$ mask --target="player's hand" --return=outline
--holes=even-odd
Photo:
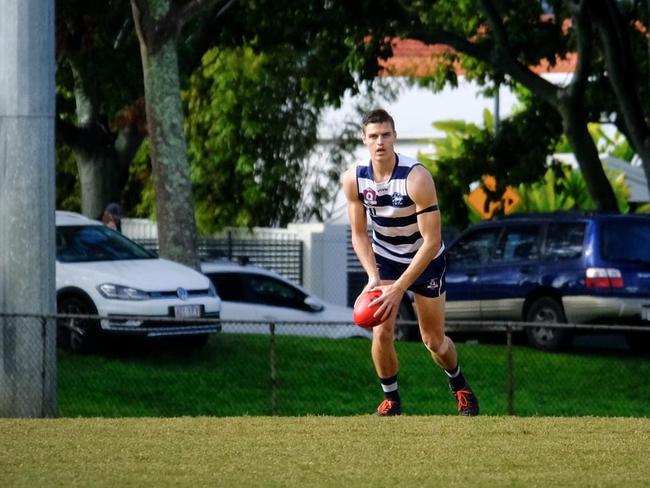
[[[376,288],[381,290],[382,294],[371,302],[370,302],[369,306],[373,306],[378,303],[381,304],[373,316],[381,318],[382,322],[388,320],[393,313],[397,313],[405,292],[404,290],[394,283],[393,284],[377,286]]]
[[[370,278],[369,277],[368,282],[362,291],[362,293],[364,293],[380,286],[382,281],[378,278]]]

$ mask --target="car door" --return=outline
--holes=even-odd
[[[246,300],[249,305],[250,313],[258,316],[265,320],[276,321],[311,321],[314,310],[309,310],[305,303],[306,294],[289,284],[274,277],[255,273],[245,273],[240,276],[246,291]]]
[[[538,223],[527,224],[505,225],[494,251],[489,260],[477,275],[476,286],[481,289],[481,318],[487,320],[522,320],[523,305],[526,297],[532,288],[537,286],[542,225]]]
[[[315,311],[305,304],[306,295],[299,289],[285,282],[274,277],[252,272],[228,272],[213,272],[208,274],[222,300],[222,311],[221,316],[224,321],[236,321],[240,323],[224,324],[224,331],[249,332],[268,332],[268,324],[250,324],[251,321],[256,322],[263,321],[269,323],[286,322],[304,322],[313,321]]]
[[[501,231],[501,227],[497,225],[487,227],[469,230],[464,233],[451,244],[448,250],[447,257],[446,286],[447,284],[446,318],[453,320],[475,320],[480,319],[480,302],[485,292],[479,281],[480,272],[489,261]]]
[[[218,294],[222,301],[221,318],[223,322],[223,332],[252,333],[261,333],[268,332],[268,326],[264,324],[251,324],[246,322],[263,320],[260,316],[256,309],[251,309],[243,280],[241,278],[241,273],[228,271],[226,272],[211,272],[205,273],[212,282]]]

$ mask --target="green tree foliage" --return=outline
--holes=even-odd
[[[625,161],[631,162],[635,155],[635,152],[628,140],[622,133],[617,130],[613,132],[605,129],[608,125],[611,129],[612,123],[601,123],[593,122],[588,124],[588,130],[597,147],[600,154],[607,154]],[[560,153],[571,153],[571,147],[565,135],[563,135],[555,148],[555,152]]]
[[[149,164],[139,160],[128,184],[128,194],[121,194],[124,183],[120,178],[109,178],[130,165],[144,135],[143,86],[141,53],[155,56],[163,42],[171,36],[177,40],[180,88],[186,88],[190,75],[200,63],[201,56],[214,46],[224,49],[246,45],[256,38],[255,51],[261,53],[277,51],[289,47],[295,53],[302,79],[302,89],[307,93],[310,107],[337,105],[346,89],[357,90],[363,81],[373,79],[379,70],[376,60],[388,54],[383,38],[368,36],[370,30],[396,21],[394,2],[379,5],[369,1],[351,2],[340,1],[320,2],[255,0],[190,2],[183,0],[156,1],[132,0],[112,0],[97,3],[74,0],[61,0],[57,5],[58,62],[57,81],[59,88],[59,142],[75,150],[76,159],[88,167],[91,174],[81,185],[82,191],[94,180],[103,179],[109,184],[96,184],[117,194],[130,214],[151,212],[151,202],[134,199],[134,190],[148,185],[140,179],[150,174]],[[314,178],[323,180],[311,195],[318,201],[331,194],[338,175],[336,170],[326,169],[330,174],[327,182],[319,170]],[[257,115],[251,123],[260,132],[259,124],[276,123],[277,117],[265,118]],[[85,193],[99,195],[92,207],[100,207],[106,191],[91,190]],[[299,208],[300,212],[318,215],[320,210],[313,204],[309,209]],[[121,150],[124,135],[131,139],[127,152]],[[94,177],[92,168],[99,165],[103,176]],[[283,147],[283,154],[295,154],[294,148]],[[162,9],[168,13],[160,17],[149,15]],[[182,221],[166,226],[181,229]],[[275,66],[266,62],[272,78]],[[138,46],[137,31],[141,33],[142,46]],[[249,195],[239,201],[257,201]],[[151,153],[147,148],[138,158]],[[80,111],[88,116],[81,122]],[[341,157],[340,152],[332,155],[335,160]],[[288,86],[295,87],[295,79]]]
[[[636,209],[636,213],[650,213],[650,203],[646,203],[646,204],[641,205]]]
[[[76,162],[72,153],[68,147],[64,146],[56,146],[56,193],[55,197],[56,203],[56,209],[65,209],[73,211],[80,211],[81,207],[79,181],[77,174]]]
[[[588,123],[598,121],[604,116],[615,122],[639,155],[650,183],[650,106],[641,102],[648,97],[648,9],[639,2],[608,0],[577,1],[573,0],[506,2],[490,0],[441,0],[436,2],[399,2],[396,17],[409,18],[410,22],[400,23],[397,30],[400,37],[418,39],[428,44],[443,44],[453,49],[436,58],[436,70],[428,80],[435,88],[455,83],[459,65],[463,68],[465,76],[489,87],[496,84],[523,85],[536,97],[551,106],[562,121],[563,130],[579,163],[592,198],[600,209],[616,211],[616,199],[588,130]],[[563,85],[556,85],[543,78],[539,68],[572,59],[576,61],[573,74]]]
[[[593,138],[596,142],[600,153],[606,153],[621,160],[630,162],[634,158],[635,152],[627,139],[618,130],[611,135],[604,130],[602,124],[593,123],[588,126]]]
[[[188,90],[183,94],[189,111],[186,121],[198,226],[201,232],[212,232],[224,226],[281,226],[293,221],[297,214],[307,173],[306,162],[317,141],[317,131],[319,110],[310,103],[302,85],[298,55],[289,45],[282,49],[257,54],[249,47],[209,51],[203,58],[201,67],[192,75]]]
[[[560,137],[561,129],[559,119],[546,104],[532,106],[501,122],[499,130],[495,135],[492,116],[488,111],[484,112],[485,128],[462,122],[446,122],[434,124],[436,128],[445,132],[445,137],[432,140],[436,155],[417,155],[432,172],[437,182],[437,190],[443,213],[444,224],[463,229],[470,221],[464,197],[473,183],[480,181],[484,174],[496,177],[497,186],[494,192],[483,185],[483,189],[490,198],[499,200],[506,186],[534,182],[546,172],[546,158]]]
[[[513,210],[517,212],[523,212],[534,213],[573,210],[594,210],[596,207],[587,190],[586,183],[581,173],[565,165],[557,165],[548,169],[541,180],[530,184],[521,184],[516,188],[522,202]],[[611,182],[622,212],[627,212],[629,208],[627,201],[630,195],[630,190],[625,181],[625,176],[622,172],[612,171],[606,171]]]
[[[467,197],[471,187],[482,180],[483,175],[496,176],[498,187],[493,193],[481,182],[483,190],[497,200],[508,185],[515,187],[523,200],[514,211],[521,212],[550,212],[562,210],[596,210],[597,206],[591,197],[585,180],[581,172],[555,160],[549,162],[547,154],[568,152],[566,138],[562,135],[557,120],[553,122],[541,107],[532,107],[523,110],[512,117],[503,121],[498,135],[494,134],[494,118],[488,110],[484,111],[484,126],[480,127],[460,121],[443,121],[435,123],[434,127],[444,133],[443,137],[431,139],[436,151],[434,155],[421,154],[417,155],[436,176],[439,199],[444,209],[443,218],[446,225],[460,228],[481,220],[480,215],[468,204]],[[608,135],[599,124],[591,124],[589,128],[596,146],[606,153],[621,156],[629,155],[629,143],[617,134]],[[607,170],[606,173],[616,196],[618,207],[623,212],[630,211],[628,201],[630,193],[623,173]],[[642,206],[636,211],[647,211],[646,206]],[[535,102],[533,98],[528,98],[525,103]]]
[[[155,220],[155,189],[153,183],[150,153],[150,144],[147,138],[143,143],[134,157],[129,169],[129,179],[123,191],[123,199],[125,207],[129,209],[129,213],[132,217],[145,218],[151,220]]]
[[[520,142],[506,155],[508,145],[489,147],[510,136],[481,134],[477,143],[466,143],[470,150],[484,158],[487,169],[498,170],[515,180],[542,176],[542,147],[548,152],[559,120],[583,169],[590,193],[601,199],[599,207],[615,207],[614,192],[599,190],[608,185],[586,125],[605,116],[616,124],[638,153],[647,138],[648,105],[640,102],[647,98],[648,74],[647,10],[638,2],[615,2],[610,0],[505,2],[481,0],[354,2],[335,0],[325,2],[236,0],[224,16],[213,11],[190,18],[187,13],[209,3],[169,0],[173,13],[184,15],[181,23],[168,16],[159,26],[146,31],[154,37],[177,32],[181,68],[180,81],[184,85],[201,55],[214,46],[238,48],[256,38],[255,52],[271,53],[279,46],[290,46],[299,56],[303,87],[314,107],[337,103],[345,89],[357,90],[361,81],[373,79],[381,69],[377,61],[391,55],[391,40],[396,36],[443,44],[455,49],[440,56],[437,70],[428,81],[436,88],[455,83],[459,64],[467,77],[484,84],[488,92],[495,83],[527,87],[537,100],[535,112],[528,114],[533,126],[510,131]],[[77,123],[72,94],[80,86],[96,108],[91,132],[77,132],[77,141],[96,141],[96,149],[118,141],[121,127],[112,124],[122,107],[132,108],[135,94],[143,94],[134,24],[128,7],[131,3],[143,6],[148,2],[120,0],[99,3],[63,0],[56,3],[59,35],[59,80],[68,96],[57,107],[68,112],[63,122]],[[544,62],[552,66],[572,53],[578,56],[576,75],[566,86],[554,86],[528,67]],[[462,160],[440,172],[439,191],[444,191],[446,173],[452,181]],[[520,158],[521,146],[532,145],[540,153]],[[447,197],[449,205],[462,205],[462,192]],[[146,163],[134,173],[146,175]],[[78,80],[67,64],[77,66]],[[521,160],[522,168],[505,169]],[[168,27],[186,25],[181,32]],[[541,127],[542,138],[537,138],[536,127]],[[466,183],[458,177],[458,185]]]

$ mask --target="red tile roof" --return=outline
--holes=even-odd
[[[387,60],[380,63],[384,70],[382,74],[386,76],[406,76],[421,77],[431,73],[438,62],[449,62],[443,58],[443,54],[455,52],[450,47],[441,44],[429,45],[417,40],[407,39],[396,39],[392,41],[393,47],[393,56]],[[572,53],[565,59],[558,59],[555,65],[551,66],[545,61],[536,66],[532,66],[531,70],[538,74],[547,73],[570,73],[574,71],[576,62],[576,55]],[[455,62],[455,70],[458,75],[463,75],[463,69]]]

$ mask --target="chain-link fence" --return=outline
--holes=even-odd
[[[54,318],[38,315],[0,314],[0,416],[21,417],[56,416],[56,358],[55,341],[56,327]]]
[[[49,360],[46,353],[57,325],[63,333],[80,320],[102,320],[95,316],[38,316],[0,314],[0,334],[3,371],[1,375],[3,415],[12,416],[41,410],[44,415],[75,416],[136,416],[355,415],[371,413],[383,397],[370,359],[370,341],[366,332],[350,323],[311,323],[222,322],[219,332],[207,335],[165,336],[165,326],[149,332],[152,337],[129,335],[98,336],[91,351],[76,354],[61,348]],[[461,367],[479,398],[483,415],[547,415],[650,416],[649,360],[650,327],[624,328],[557,325],[576,336],[571,346],[560,352],[545,352],[525,346],[521,337],[530,323],[450,323],[448,329],[457,346]],[[400,365],[399,381],[404,415],[455,414],[455,405],[444,374],[433,362],[421,342],[396,342]],[[56,385],[55,405],[41,406],[53,381]],[[10,411],[6,410],[37,401],[37,408]],[[187,324],[190,329],[202,323],[194,319]]]

